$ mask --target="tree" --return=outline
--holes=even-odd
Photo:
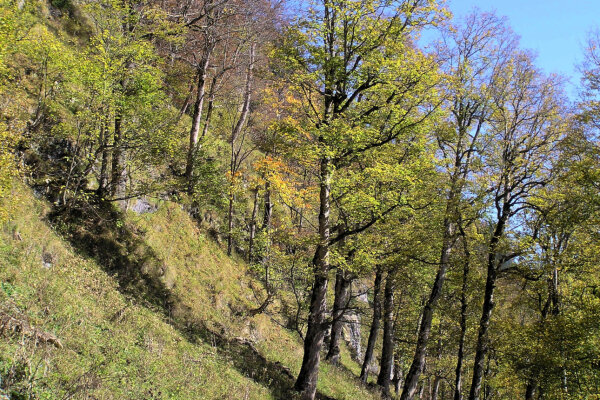
[[[493,207],[494,221],[490,223],[490,235],[487,247],[487,276],[474,362],[473,379],[470,391],[470,400],[479,400],[485,365],[485,358],[489,348],[488,335],[491,316],[494,306],[494,293],[499,272],[512,260],[523,253],[522,245],[510,241],[507,236],[507,232],[511,218],[515,218],[530,206],[532,197],[536,189],[549,183],[553,176],[552,169],[556,145],[562,134],[563,125],[560,110],[561,103],[559,82],[553,77],[544,77],[536,70],[529,55],[522,52],[515,52],[501,74],[501,85],[495,88],[492,95],[494,111],[492,124],[489,131],[490,137],[484,158],[487,167],[485,178],[491,182],[489,190]]]
[[[381,284],[383,277],[383,269],[379,264],[376,269],[373,291],[373,311],[372,320],[370,327],[367,345],[363,362],[362,364],[360,378],[363,383],[367,383],[370,365],[373,359],[373,355],[375,346],[379,332],[382,311],[381,292]]]
[[[96,192],[99,197],[106,200],[123,200],[155,190],[157,185],[148,172],[150,168],[155,167],[162,161],[164,156],[174,152],[176,138],[173,133],[173,121],[164,91],[163,75],[158,66],[159,62],[153,45],[147,39],[147,32],[152,31],[154,35],[160,35],[161,31],[155,20],[162,13],[151,8],[138,10],[131,3],[118,1],[86,3],[84,9],[93,24],[93,33],[88,47],[74,60],[72,69],[64,86],[65,95],[55,101],[60,104],[61,114],[56,116],[59,122],[53,131],[71,142],[69,153],[64,158],[61,173],[61,203],[66,204],[70,198],[74,199],[87,190],[91,174],[95,175],[97,184]],[[127,176],[130,180],[129,193],[124,189]],[[135,180],[136,186],[130,183]]]
[[[197,178],[194,173],[199,152],[210,127],[214,112],[215,102],[221,91],[225,88],[231,89],[232,85],[226,80],[247,64],[244,56],[253,42],[256,48],[256,35],[260,32],[266,38],[273,33],[279,11],[275,5],[263,0],[247,2],[232,0],[218,1],[212,0],[188,1],[169,3],[170,14],[173,21],[179,25],[183,33],[183,40],[178,44],[166,43],[162,45],[163,52],[174,60],[180,60],[192,68],[193,81],[190,85],[188,95],[181,106],[180,116],[186,113],[191,106],[191,124],[189,130],[189,142],[187,147],[184,173],[186,190],[190,196],[194,195]]]
[[[1,121],[0,126],[0,223],[4,222],[10,215],[11,200],[9,198],[13,180],[18,174],[17,161],[14,156],[15,147],[22,138],[20,133],[26,129],[26,121],[20,114],[19,108],[24,109],[27,102],[26,96],[16,90],[16,85],[11,85],[15,78],[15,67],[10,60],[17,54],[24,51],[28,43],[28,34],[33,24],[32,18],[33,10],[29,7],[20,6],[15,2],[3,0],[0,4],[0,11],[4,17],[0,28],[0,95],[1,99],[0,108]]]
[[[395,284],[393,275],[388,274],[386,281],[384,293],[384,298],[383,317],[384,323],[383,340],[383,344],[381,357],[380,370],[377,381],[377,384],[381,386],[385,396],[389,396],[389,392],[390,378],[392,374],[394,359],[394,324],[395,320],[394,315],[394,288]]]
[[[374,224],[386,210],[377,207],[370,218],[342,233],[332,236],[331,211],[333,178],[356,157],[373,152],[415,130],[433,113],[432,100],[435,71],[431,58],[423,56],[411,43],[412,34],[421,27],[439,21],[440,15],[435,2],[422,0],[389,3],[381,1],[324,1],[310,11],[308,19],[300,20],[290,29],[280,55],[291,71],[291,80],[298,90],[303,114],[301,130],[295,140],[310,151],[306,155],[318,167],[319,197],[318,238],[313,260],[314,280],[311,297],[307,332],[305,337],[303,362],[295,387],[306,398],[311,399],[315,396],[320,355],[326,325],[325,314],[331,246],[343,239],[363,231]]]
[[[504,27],[504,21],[490,14],[472,14],[466,17],[462,27],[450,30],[445,34],[441,51],[447,59],[446,66],[449,82],[446,89],[448,98],[446,104],[449,111],[449,118],[439,130],[436,138],[442,158],[442,166],[447,176],[445,187],[446,208],[442,227],[443,233],[439,266],[429,297],[424,306],[412,365],[406,376],[401,399],[413,399],[417,389],[417,385],[425,364],[426,350],[430,334],[434,311],[442,293],[447,270],[450,264],[452,251],[460,235],[457,227],[466,206],[474,200],[465,193],[477,194],[477,189],[469,180],[478,164],[482,133],[488,124],[491,116],[491,92],[499,83],[499,75],[508,53],[515,45],[515,37]]]
[[[231,142],[230,165],[229,173],[231,181],[229,197],[228,223],[227,248],[227,254],[231,256],[233,246],[234,210],[234,180],[239,168],[241,164],[249,154],[247,151],[242,153],[242,146],[236,148],[236,143],[248,118],[250,110],[250,104],[252,89],[254,65],[255,61],[255,49],[256,45],[253,42],[250,46],[247,70],[243,94],[243,100],[240,109],[239,116],[233,127],[230,140]]]

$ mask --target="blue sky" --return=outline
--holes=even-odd
[[[557,73],[569,79],[570,83],[567,87],[567,92],[574,98],[576,94],[580,75],[577,71],[577,64],[582,63],[586,38],[590,31],[600,27],[600,0],[446,0],[446,5],[453,13],[455,18],[459,18],[473,11],[475,7],[482,11],[495,11],[498,16],[504,16],[508,18],[508,24],[521,39],[521,48],[533,50],[537,53],[537,65],[548,73]],[[301,8],[309,4],[309,0],[288,0],[288,6]],[[428,34],[426,32],[423,39],[427,41]]]
[[[574,85],[578,84],[579,76],[575,65],[582,62],[587,33],[600,25],[600,0],[447,0],[447,4],[455,17],[460,17],[471,12],[475,6],[482,11],[495,11],[497,15],[508,17],[508,23],[521,38],[521,48],[534,50],[538,55],[537,64],[549,73],[557,73],[570,78],[571,84],[568,90],[571,94],[575,93]]]

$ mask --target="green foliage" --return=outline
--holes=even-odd
[[[64,10],[68,10],[68,11],[72,10],[73,6],[72,1],[70,0],[51,0],[51,2],[52,6],[58,8],[56,9]]]
[[[14,84],[17,72],[14,60],[19,54],[28,50],[31,44],[24,37],[32,26],[34,19],[32,6],[28,4],[20,8],[17,1],[1,0],[0,5],[0,13],[2,17],[0,21],[0,114],[0,173],[0,224],[6,221],[10,215],[14,200],[11,195],[11,189],[14,178],[18,175],[17,161],[13,154],[15,148],[21,139],[20,132],[24,125],[23,112],[22,108],[28,103],[25,94],[15,89]]]
[[[411,364],[419,322],[439,266],[440,248],[448,241],[449,260],[445,286],[433,314],[425,370],[419,382],[426,386],[440,379],[447,390],[455,372],[461,317],[465,317],[464,383],[470,379],[488,265],[495,268],[496,303],[490,326],[484,385],[497,398],[519,398],[530,383],[549,398],[585,398],[600,392],[598,257],[600,189],[598,34],[592,35],[584,68],[583,95],[575,116],[565,104],[558,79],[540,74],[531,55],[522,51],[502,19],[489,14],[472,14],[461,27],[445,27],[438,53],[429,53],[418,44],[421,29],[440,26],[449,16],[438,1],[337,0],[312,2],[306,13],[286,23],[268,2],[223,2],[205,14],[207,2],[164,2],[0,0],[0,317],[10,315],[33,329],[16,335],[0,325],[0,397],[45,399],[66,398],[278,398],[288,396],[302,359],[302,347],[315,277],[331,278],[339,269],[354,283],[350,307],[359,311],[363,328],[371,316],[373,275],[377,267],[395,284],[395,367],[406,373]],[[338,398],[379,398],[354,379],[361,367],[342,343],[341,367],[321,364],[320,395]],[[199,142],[193,166],[191,188],[182,191],[190,122],[198,81],[196,58],[212,45]],[[249,114],[236,138],[231,135],[240,115],[246,83],[251,83]],[[251,45],[256,51],[253,82],[247,82],[246,52]],[[237,254],[227,258],[219,247],[225,235],[231,235]],[[143,195],[153,211],[140,215],[128,211]],[[33,332],[58,336],[63,349],[35,339]],[[49,204],[37,199],[18,182],[21,175]],[[314,250],[326,245],[329,253],[318,261]],[[330,287],[322,302],[331,305],[334,296]],[[329,222],[318,216],[320,208],[329,210]]]

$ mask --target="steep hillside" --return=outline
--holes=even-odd
[[[302,353],[298,336],[275,323],[267,314],[249,316],[248,311],[258,304],[252,288],[259,290],[260,285],[250,278],[243,263],[232,261],[203,233],[178,205],[163,202],[150,212],[139,215],[133,212],[123,215],[111,210],[97,211],[93,220],[74,220],[72,209],[68,221],[52,211],[48,204],[35,198],[29,189],[19,186],[15,193],[19,200],[10,223],[4,226],[0,234],[0,333],[0,370],[2,394],[11,398],[62,399],[188,399],[211,398],[246,399],[289,398],[289,390],[299,369]],[[319,391],[322,398],[377,398],[360,387],[347,368],[339,369],[323,363]],[[349,358],[344,356],[344,364],[351,366]]]

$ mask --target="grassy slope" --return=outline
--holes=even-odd
[[[124,282],[130,276],[106,264],[107,257],[95,256],[57,235],[45,220],[50,206],[33,197],[29,190],[19,186],[16,194],[20,200],[12,222],[0,230],[0,315],[10,315],[30,324],[40,331],[56,334],[64,348],[34,342],[30,335],[5,332],[0,344],[0,375],[4,384],[47,399],[73,398],[120,399],[197,399],[201,398],[260,399],[284,397],[299,369],[301,358],[301,344],[296,334],[282,328],[265,315],[246,317],[244,311],[257,306],[244,264],[230,260],[220,248],[197,229],[193,221],[176,204],[162,203],[157,213],[140,215],[130,214],[113,225],[128,231],[135,240],[136,246],[120,249],[125,253],[150,252],[151,258],[132,255],[130,268],[140,268],[143,278],[132,286],[155,285],[163,289],[151,300],[139,290],[130,290]],[[323,363],[318,390],[324,396],[342,399],[369,399],[378,397],[359,386],[348,369],[338,369]],[[49,269],[42,265],[43,254],[53,260]],[[356,366],[346,357],[344,364],[355,370]]]

